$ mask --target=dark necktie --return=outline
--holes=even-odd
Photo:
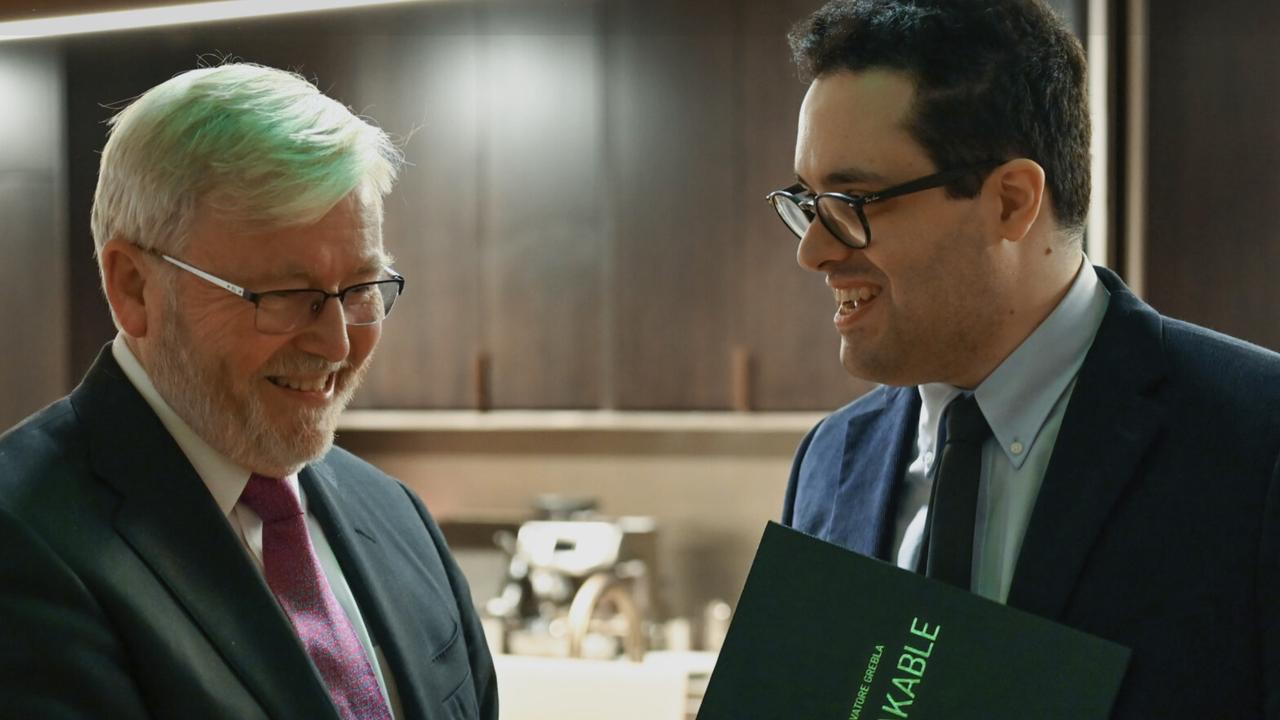
[[[926,544],[922,550],[927,552],[926,576],[944,581],[965,590],[970,590],[976,510],[982,461],[982,446],[991,434],[991,430],[974,397],[970,395],[955,399],[946,411],[945,438],[938,472],[934,481],[928,513]]]
[[[376,677],[362,646],[345,613],[338,603],[323,572],[310,540],[304,513],[296,496],[283,480],[253,474],[239,499],[263,520],[263,563],[267,584],[276,596],[315,665],[341,717],[345,720],[390,720],[390,714]]]

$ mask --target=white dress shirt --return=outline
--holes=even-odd
[[[172,409],[155,388],[146,371],[129,348],[122,334],[117,334],[112,344],[113,356],[129,380],[156,414],[187,458],[261,572],[263,568],[262,553],[263,523],[259,516],[239,500],[252,472],[239,466],[210,446]],[[391,679],[382,669],[384,664],[381,652],[373,642],[346,579],[319,522],[307,508],[307,500],[295,474],[283,479],[297,496],[304,511],[311,542],[333,594],[344,611],[363,647],[390,707],[393,718],[400,715],[399,699]]]
[[[1078,373],[1107,308],[1110,295],[1086,258],[1066,295],[1048,317],[973,392],[994,434],[984,443],[973,551],[972,592],[1002,603],[1006,601],[1021,545]],[[941,382],[919,386],[922,403],[916,434],[916,450],[900,489],[893,547],[897,566],[909,569],[917,567],[934,474],[941,454],[936,446],[941,412],[963,390]]]

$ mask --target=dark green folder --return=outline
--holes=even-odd
[[[1108,716],[1128,664],[1129,649],[847,550],[774,523],[768,523],[697,718],[701,720],[1057,720],[1102,720]]]

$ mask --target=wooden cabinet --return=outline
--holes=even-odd
[[[357,404],[366,407],[454,409],[491,408],[730,409],[746,401],[755,410],[819,410],[837,407],[866,389],[838,366],[831,302],[819,278],[794,265],[795,243],[761,198],[789,181],[797,111],[805,86],[794,77],[784,33],[820,0],[764,2],[644,0],[487,0],[463,3],[435,3],[70,38],[3,48],[6,56],[41,55],[46,80],[3,121],[66,130],[65,152],[30,166],[13,153],[56,149],[57,139],[9,141],[0,150],[4,293],[11,307],[54,283],[69,290],[3,327],[20,353],[5,354],[3,424],[26,414],[70,388],[114,332],[100,290],[87,221],[106,121],[125,100],[202,60],[229,56],[298,70],[401,138],[409,163],[387,206],[385,236],[410,282]],[[1150,126],[1145,271],[1148,298],[1161,310],[1278,348],[1273,269],[1280,256],[1268,213],[1277,191],[1276,97],[1267,91],[1280,75],[1269,42],[1280,22],[1280,6],[1233,0],[1211,9],[1181,0],[1150,4]],[[1085,16],[1081,0],[1051,0],[1080,33]]]
[[[88,249],[87,215],[106,107],[187,68],[208,51],[300,70],[332,95],[372,118],[401,140],[409,163],[386,207],[385,237],[407,282],[357,407],[446,409],[487,408],[659,410],[817,410],[838,407],[865,389],[839,367],[831,301],[820,277],[795,266],[795,242],[763,200],[765,192],[789,184],[796,117],[805,86],[795,78],[784,32],[818,2],[743,3],[617,0],[506,0],[474,3],[432,3],[292,19],[68,41],[73,164],[73,238]],[[73,359],[79,373],[112,332],[99,293],[79,298],[85,312]],[[93,264],[73,252],[73,281],[86,287],[97,279]]]
[[[57,198],[55,182],[50,172],[9,171],[0,173],[0,243],[5,251],[5,261],[0,269],[0,306],[6,316],[3,321],[5,349],[0,354],[0,432],[67,391],[65,376],[67,303],[64,265],[60,263],[63,246],[55,212]]]
[[[530,2],[525,0],[485,8],[480,73],[480,126],[486,135],[478,165],[482,189],[480,211],[482,350],[487,360],[488,393],[494,408],[594,408],[604,401],[601,368],[607,342],[601,310],[612,290],[603,271],[609,245],[604,204],[605,162],[601,154],[605,133],[599,7],[593,3]]]
[[[61,65],[59,55],[48,48],[17,43],[0,43],[0,164],[0,308],[0,336],[5,344],[0,352],[0,432],[65,393],[70,387],[67,378],[67,332],[69,297],[66,270],[66,227],[62,220],[64,183],[60,142],[63,124]]]
[[[722,0],[693,3],[663,0],[647,3],[609,2],[606,47],[607,111],[609,125],[607,202],[611,211],[613,248],[607,269],[613,291],[606,315],[612,342],[611,374],[613,406],[621,409],[726,408],[730,407],[729,358],[734,309],[731,302],[736,270],[733,219],[741,204],[734,177],[734,41],[732,3]]]
[[[837,337],[829,321],[833,308],[821,280],[794,265],[794,243],[762,199],[767,190],[789,183],[795,119],[804,89],[791,68],[783,32],[813,4],[698,3],[606,0],[576,3],[488,3],[467,11],[439,9],[422,25],[459,31],[415,37],[369,35],[361,43],[351,105],[368,109],[387,128],[418,127],[407,149],[411,162],[387,212],[387,237],[418,295],[403,299],[410,313],[394,318],[359,404],[366,407],[692,409],[823,409],[842,405],[867,387],[847,377],[836,360]]]
[[[473,357],[482,345],[481,261],[482,199],[479,164],[486,134],[479,105],[481,49],[475,39],[479,18],[474,8],[460,3],[433,8],[427,33],[376,31],[354,35],[344,49],[345,75],[339,98],[374,118],[400,141],[408,162],[385,208],[384,235],[399,272],[408,278],[404,295],[386,324],[373,368],[357,402],[360,406],[398,408],[464,408],[473,405]]]
[[[737,288],[734,343],[750,352],[753,410],[834,409],[866,391],[871,384],[849,377],[838,360],[839,339],[832,322],[836,307],[821,275],[801,269],[795,261],[796,241],[763,198],[769,192],[794,183],[793,159],[799,108],[807,87],[797,77],[783,29],[789,28],[820,3],[794,1],[787,3],[744,3],[740,11],[740,52],[735,82],[739,96],[735,154],[738,182],[734,232],[738,247],[738,276],[744,279]]]
[[[1147,163],[1146,234],[1142,263],[1147,301],[1161,311],[1280,351],[1280,326],[1275,309],[1280,305],[1280,229],[1274,215],[1280,200],[1280,94],[1280,58],[1274,43],[1280,31],[1280,3],[1229,0],[1211,5],[1186,0],[1164,0],[1148,3],[1149,19],[1147,77],[1149,127],[1145,138]]]

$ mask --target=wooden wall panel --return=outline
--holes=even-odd
[[[70,387],[66,371],[69,292],[66,273],[66,225],[62,219],[64,187],[61,141],[63,124],[61,58],[50,46],[0,45],[0,172],[0,309],[0,336],[5,344],[0,354],[0,432],[67,392]]]
[[[736,326],[735,343],[749,351],[752,362],[752,408],[757,410],[834,409],[856,398],[873,385],[850,377],[838,361],[839,337],[831,321],[836,308],[822,275],[799,268],[795,258],[798,243],[763,197],[769,192],[794,183],[793,159],[799,108],[808,85],[799,80],[784,36],[790,27],[822,4],[813,0],[792,0],[772,4],[748,3],[740,6],[739,66],[734,78],[740,99],[738,116],[735,231],[737,242],[737,301],[731,310]]]
[[[0,432],[64,394],[68,388],[65,378],[66,346],[65,244],[55,231],[57,221],[55,184],[50,174],[22,173],[0,170],[0,246],[3,250],[3,261],[0,265],[0,307],[5,308],[0,324],[6,348],[0,352]]]
[[[795,244],[761,198],[790,179],[796,116],[805,86],[795,78],[783,38],[788,28],[820,3],[800,0],[778,3],[495,0],[483,3],[434,3],[341,14],[143,32],[69,40],[73,248],[70,266],[76,292],[70,375],[77,377],[113,332],[98,287],[86,221],[108,110],[100,105],[131,97],[212,53],[299,69],[332,95],[367,114],[403,141],[409,164],[387,206],[385,236],[409,282],[357,406],[398,408],[466,408],[476,406],[475,359],[489,357],[488,407],[501,408],[726,409],[735,405],[733,353],[743,350],[749,359],[749,406],[758,410],[829,409],[847,402],[867,387],[840,369],[828,295],[819,278],[794,265]]]
[[[1236,0],[1207,4],[1183,0],[1164,0],[1149,3],[1150,32],[1147,237],[1145,261],[1148,300],[1159,310],[1280,351],[1280,282],[1280,226],[1275,213],[1280,204],[1280,58],[1274,40],[1280,33],[1280,3]]]
[[[386,325],[370,374],[356,401],[357,406],[395,408],[469,408],[475,406],[474,359],[481,348],[480,235],[482,229],[480,152],[484,134],[479,98],[481,55],[476,39],[481,17],[474,7],[462,5],[431,5],[410,15],[408,20],[389,18],[355,36],[343,56],[353,67],[352,105],[402,140],[407,163],[385,209],[384,236],[388,249],[397,257],[397,269],[407,276],[406,291]]]
[[[171,76],[180,56],[165,41],[138,42],[132,33],[110,39],[91,35],[65,44],[67,134],[66,144],[68,246],[67,269],[70,287],[68,383],[77,383],[115,332],[101,287],[90,224],[90,215],[101,150],[106,140],[106,122],[120,107],[121,103]]]
[[[601,406],[602,326],[602,267],[610,239],[604,230],[604,183],[600,24],[596,4],[520,0],[486,6],[479,89],[484,145],[477,160],[483,177],[481,250],[483,343],[491,358],[492,395],[494,408],[595,408]]]
[[[664,0],[652,3],[610,2],[606,27],[606,62],[609,201],[615,245],[609,268],[609,308],[614,406],[620,409],[727,409],[730,404],[730,318],[733,311],[733,258],[738,249],[730,220],[741,204],[734,191],[732,3],[720,0],[692,4]]]

